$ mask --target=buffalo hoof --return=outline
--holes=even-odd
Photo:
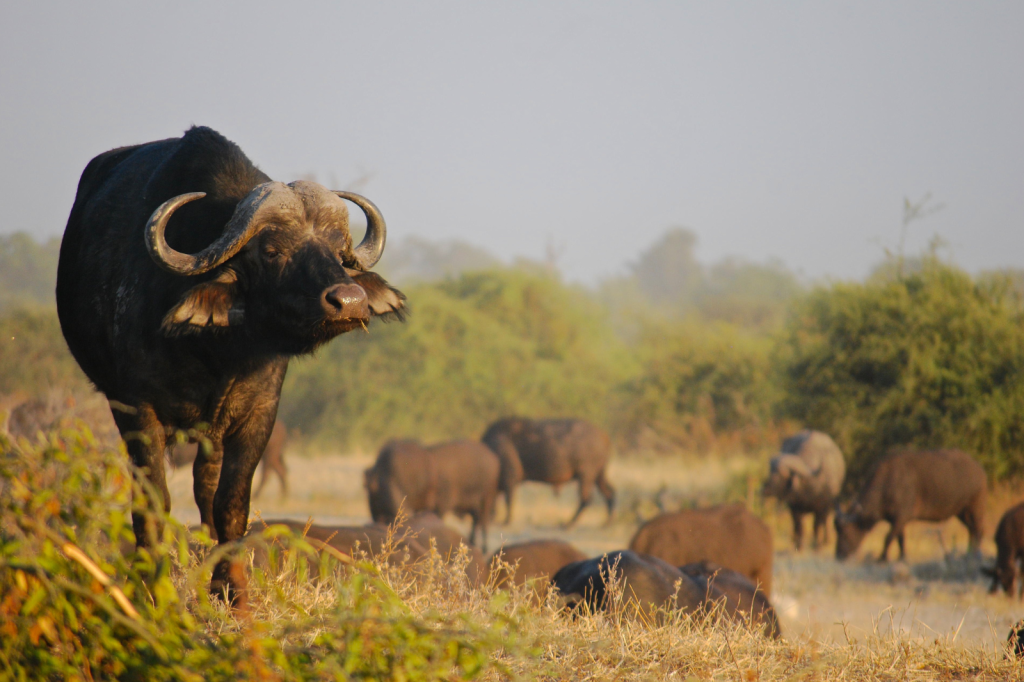
[[[223,560],[216,565],[214,569],[210,587],[211,594],[226,601],[237,613],[243,614],[248,613],[249,608],[248,591],[248,583],[245,569],[241,562],[235,561]]]

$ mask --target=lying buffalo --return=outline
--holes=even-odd
[[[791,513],[794,530],[794,545],[797,550],[801,550],[803,537],[803,517],[807,514],[813,514],[812,548],[828,542],[828,520],[843,484],[846,469],[842,452],[828,435],[818,431],[805,430],[783,441],[779,454],[771,459],[769,476],[763,487],[763,494],[785,502]]]
[[[466,551],[468,560],[465,571],[471,585],[479,585],[486,577],[486,565],[482,552],[476,547],[467,543],[461,533],[447,525],[435,514],[428,512],[414,515],[398,528],[399,535],[409,530],[409,536],[413,538],[422,546],[428,549],[433,545],[443,561],[450,562],[456,558],[460,551]]]
[[[291,531],[294,536],[307,538],[316,549],[323,551],[325,544],[350,558],[362,551],[371,557],[399,564],[411,564],[421,561],[428,553],[419,542],[412,538],[395,537],[389,546],[388,539],[388,529],[377,525],[357,526],[325,526],[287,520],[268,520],[261,523],[253,523],[248,535],[261,535],[265,529],[282,526]],[[254,563],[258,565],[265,564],[267,559],[265,550],[259,548],[255,554]]]
[[[280,481],[282,497],[287,497],[288,493],[287,480],[287,468],[284,461],[284,452],[287,442],[287,429],[281,421],[276,420],[270,438],[260,460],[258,470],[262,471],[259,485],[253,493],[253,498],[257,498],[270,477],[270,472],[276,474]],[[200,444],[196,442],[177,443],[168,449],[168,457],[171,464],[174,468],[180,468],[194,463]]]
[[[365,198],[306,181],[274,182],[254,165],[237,146],[209,128],[193,127],[182,137],[115,149],[95,157],[83,171],[60,249],[56,289],[57,311],[66,344],[88,378],[106,395],[132,462],[159,494],[154,501],[166,511],[171,504],[162,459],[171,435],[204,425],[212,448],[200,451],[193,466],[194,493],[202,521],[223,545],[238,540],[246,532],[253,475],[273,428],[286,369],[292,356],[310,353],[343,332],[364,328],[372,316],[400,316],[405,297],[370,270],[384,250],[386,227],[380,212]],[[240,560],[225,558],[214,568],[211,589],[244,608],[247,580]],[[150,545],[158,535],[159,516],[133,511],[133,528],[138,545]],[[360,245],[353,245],[344,198],[367,215],[368,228]]]
[[[657,558],[625,549],[596,558],[577,561],[564,566],[552,578],[553,585],[576,608],[583,602],[593,611],[615,608],[610,598],[608,581],[613,578],[621,585],[622,605],[627,615],[638,615],[648,621],[659,619],[659,610],[684,610],[695,612],[702,607],[707,596],[717,599],[723,595],[711,586],[710,593],[685,575],[677,568]]]
[[[521,418],[505,418],[490,425],[481,440],[501,458],[501,489],[506,501],[506,524],[511,518],[514,489],[523,480],[544,482],[559,487],[575,478],[579,486],[579,506],[568,525],[573,525],[591,500],[595,484],[606,500],[609,521],[611,521],[615,499],[615,490],[607,481],[606,472],[611,450],[610,438],[604,431],[586,421],[573,419],[533,420]]]
[[[994,569],[983,569],[984,572],[994,578],[989,592],[995,594],[1000,587],[1010,596],[1024,597],[1024,583],[1017,590],[1017,580],[1020,574],[1020,567],[1024,559],[1024,501],[1006,511],[999,522],[995,535],[997,550],[997,560]]]
[[[770,594],[772,577],[773,547],[771,531],[763,521],[748,511],[744,505],[739,503],[700,509],[693,509],[659,515],[642,525],[633,536],[629,546],[631,550],[655,556],[676,566],[709,561],[738,572],[753,581],[766,595]]]
[[[767,596],[742,574],[709,561],[704,561],[679,567],[682,572],[693,580],[709,594],[721,593],[726,613],[745,619],[752,624],[760,624],[766,636],[772,638],[781,638],[781,630],[776,613]]]
[[[511,584],[522,585],[530,582],[539,596],[543,598],[550,579],[564,566],[570,563],[587,559],[586,555],[565,541],[553,539],[539,539],[504,546],[493,554],[488,563],[491,573],[495,580],[495,586],[500,587]]]
[[[978,551],[984,528],[984,510],[987,486],[985,471],[971,456],[959,450],[940,450],[936,451],[907,451],[890,454],[877,463],[848,512],[836,511],[835,523],[837,532],[836,558],[842,561],[856,551],[866,534],[881,520],[891,524],[880,557],[885,562],[892,539],[898,540],[901,560],[905,558],[904,531],[906,524],[913,520],[940,522],[956,515],[968,529],[971,549]]]
[[[500,463],[494,453],[480,442],[465,440],[426,446],[411,440],[398,440],[387,443],[380,452],[374,466],[364,471],[364,484],[368,492],[371,517],[378,523],[391,523],[396,517],[400,507],[411,513],[426,511],[441,517],[450,512],[459,515],[470,515],[473,523],[469,540],[474,545],[479,528],[482,548],[486,550],[488,524],[492,516],[497,491]]]

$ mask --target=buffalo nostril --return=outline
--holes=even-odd
[[[339,284],[326,289],[322,295],[322,303],[325,311],[330,317],[338,319],[368,319],[369,313],[367,298],[365,290],[356,284]]]

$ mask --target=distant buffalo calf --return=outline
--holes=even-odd
[[[997,546],[997,560],[994,569],[982,569],[984,573],[994,578],[989,592],[995,594],[1001,587],[1009,596],[1024,596],[1024,583],[1019,592],[1016,585],[1020,572],[1020,565],[1024,558],[1024,503],[1020,503],[1007,511],[1002,517],[997,527],[995,538]]]
[[[747,620],[752,624],[762,625],[765,636],[776,639],[781,637],[781,630],[775,610],[765,594],[747,578],[739,573],[708,561],[681,566],[680,570],[694,581],[710,595],[716,590],[722,594],[725,611],[732,616]]]
[[[486,550],[487,526],[492,516],[497,490],[500,465],[498,458],[489,448],[479,442],[466,440],[424,446],[414,440],[398,440],[387,443],[380,452],[374,466],[366,470],[364,483],[369,496],[370,513],[376,523],[391,523],[396,517],[400,507],[411,513],[426,511],[441,517],[448,513],[471,516],[473,524],[469,543],[474,544],[479,529],[481,546]]]
[[[621,587],[622,603],[626,615],[638,615],[645,620],[658,620],[660,610],[686,610],[694,612],[701,608],[708,593],[674,566],[654,557],[627,550],[619,550],[597,558],[576,561],[561,568],[553,577],[552,583],[575,608],[584,603],[593,611],[617,608],[610,598],[608,581],[613,578]],[[711,587],[713,598],[722,597],[721,593]]]
[[[790,509],[794,530],[794,545],[797,550],[801,550],[803,537],[803,517],[808,514],[813,514],[812,548],[828,542],[828,520],[843,484],[846,469],[842,453],[832,439],[826,434],[818,431],[805,430],[784,440],[779,453],[770,461],[770,473],[763,486],[763,494],[784,502]]]
[[[516,486],[523,480],[543,482],[558,487],[575,479],[579,486],[579,505],[568,525],[573,525],[590,502],[595,485],[606,501],[609,523],[612,518],[615,500],[615,490],[608,482],[606,472],[611,450],[611,442],[607,433],[586,421],[575,419],[534,420],[522,418],[504,418],[490,425],[481,439],[501,460],[501,489],[506,501],[506,524],[511,518],[513,494]]]
[[[502,587],[510,584],[523,585],[532,580],[535,591],[542,597],[546,592],[549,581],[562,567],[570,563],[587,559],[585,555],[566,541],[551,539],[539,539],[504,546],[493,554],[489,561],[490,570],[495,577],[495,586]],[[501,562],[511,567],[507,569]]]
[[[956,516],[968,528],[971,549],[978,551],[984,528],[984,509],[987,486],[985,472],[975,460],[961,450],[907,451],[890,454],[878,462],[848,512],[837,510],[835,520],[837,535],[836,557],[841,561],[855,552],[868,532],[880,521],[887,521],[890,525],[879,560],[886,561],[889,547],[894,538],[898,541],[901,560],[905,558],[904,531],[907,523],[914,520],[937,522]]]
[[[632,550],[657,557],[675,566],[710,561],[746,576],[766,594],[770,594],[772,577],[773,547],[771,531],[761,519],[749,512],[742,503],[700,508],[659,515],[642,525],[635,534],[629,545]]]

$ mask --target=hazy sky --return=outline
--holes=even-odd
[[[25,230],[41,237],[62,233],[80,173],[90,158],[108,148],[180,135],[192,123],[212,126],[236,142],[275,180],[315,173],[321,182],[355,187],[382,207],[392,240],[413,234],[436,239],[460,238],[503,256],[542,257],[549,242],[561,252],[559,264],[570,277],[590,282],[618,271],[673,224],[687,226],[699,235],[698,256],[709,261],[731,254],[758,261],[775,256],[809,277],[861,277],[898,240],[903,198],[932,193],[946,208],[911,227],[907,251],[917,251],[936,233],[949,242],[954,259],[970,269],[1024,265],[1024,2],[850,2],[846,3],[534,2],[201,2],[4,2],[0,11],[0,232]]]

